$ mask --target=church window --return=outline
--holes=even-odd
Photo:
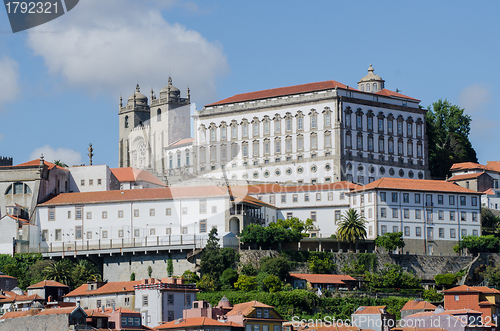
[[[281,141],[280,139],[276,139],[275,142],[275,153],[277,154],[281,153]]]
[[[297,130],[303,130],[303,118],[301,117],[300,116],[297,120]]]
[[[330,127],[331,125],[331,115],[332,114],[328,113],[326,115],[325,113],[324,120],[325,123],[324,124],[325,127]]]
[[[216,129],[214,128],[213,127],[210,131],[210,141],[212,142],[216,141]]]
[[[190,163],[189,159],[190,157],[189,152],[186,152],[186,166],[189,166],[189,161]]]
[[[226,127],[222,127],[221,130],[221,140],[226,140],[227,138],[227,131]]]
[[[255,122],[257,123],[253,123],[253,137],[257,137],[259,134],[259,123]]]
[[[248,137],[248,126],[246,123],[242,125],[242,136],[244,137]]]
[[[257,141],[253,143],[253,155],[254,157],[258,157],[259,155],[259,142]]]
[[[301,151],[302,149],[303,151],[304,143],[303,136],[299,136],[301,135],[297,136],[297,150]]]
[[[292,122],[291,118],[287,118],[286,121],[286,131],[291,131],[292,129]]]
[[[178,154],[177,155],[177,167],[180,168],[181,166],[181,157],[180,153]]]
[[[129,117],[127,116],[125,116],[124,127],[127,128],[129,127]]]
[[[161,109],[158,109],[157,112],[157,121],[160,122],[161,120]]]
[[[270,124],[267,120],[263,125],[264,125],[264,133],[265,135],[269,135],[270,133]]]
[[[324,138],[324,142],[325,148],[330,148],[331,146],[331,133],[329,132],[325,132]]]
[[[238,138],[237,131],[237,126],[235,125],[233,125],[231,129],[232,135],[232,139],[236,139]]]
[[[317,136],[316,134],[312,134],[310,138],[311,139],[310,143],[311,145],[311,149],[317,149]]]
[[[315,115],[311,117],[311,129],[316,129],[317,127],[317,116]]]
[[[274,125],[275,125],[274,129],[274,133],[277,134],[281,134],[281,121],[282,120],[279,119],[275,120]]]

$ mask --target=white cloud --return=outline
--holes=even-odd
[[[68,148],[53,148],[46,144],[45,146],[37,148],[30,154],[30,160],[39,158],[43,154],[45,161],[52,162],[56,160],[59,160],[65,163],[69,166],[80,165],[82,158],[81,153]]]
[[[463,89],[459,95],[459,103],[462,108],[465,108],[465,111],[470,114],[481,111],[485,105],[489,102],[491,98],[490,89],[484,84],[474,84],[470,85]]]
[[[32,48],[35,54],[43,57],[51,74],[62,75],[68,85],[75,87],[81,87],[91,92],[118,95],[121,91],[126,99],[132,93],[138,80],[143,88],[142,92],[148,96],[151,86],[155,86],[156,94],[167,84],[169,74],[173,75],[173,83],[184,92],[189,83],[193,97],[197,100],[211,101],[216,94],[216,77],[228,71],[228,64],[221,46],[216,43],[207,41],[202,35],[179,24],[170,23],[165,20],[158,9],[154,7],[155,1],[142,2],[130,0],[83,0],[69,13],[51,22],[30,30],[28,34],[28,46]],[[177,6],[176,1],[163,2],[164,6]],[[40,31],[52,31],[45,33]]]
[[[0,111],[3,103],[14,101],[18,95],[20,91],[19,84],[19,76],[18,63],[10,57],[5,56],[0,59],[0,91],[2,91],[0,94]]]

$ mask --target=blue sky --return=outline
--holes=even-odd
[[[364,76],[370,63],[386,82],[386,88],[420,99],[424,108],[443,97],[464,108],[472,117],[471,140],[481,163],[491,160],[500,160],[500,149],[494,147],[495,132],[500,126],[500,115],[497,109],[500,85],[498,60],[500,23],[496,16],[500,9],[498,1],[485,1],[478,5],[469,1],[258,1],[82,0],[73,10],[56,20],[25,32],[12,34],[5,10],[0,11],[0,156],[13,156],[15,164],[37,158],[42,151],[49,161],[59,158],[70,165],[89,162],[85,152],[91,142],[94,147],[94,163],[116,167],[118,160],[118,99],[121,93],[125,99],[133,92],[136,83],[141,84],[141,91],[149,97],[152,86],[156,93],[167,84],[169,73],[184,96],[188,83],[191,90],[191,99],[200,110],[204,105],[239,93],[333,79],[353,87]]]

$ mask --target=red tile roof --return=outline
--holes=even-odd
[[[401,310],[433,310],[437,308],[436,306],[426,301],[420,300],[410,300],[405,304]]]
[[[225,315],[230,316],[237,315],[242,314],[242,315],[246,316],[251,313],[254,309],[255,308],[273,308],[273,307],[262,303],[258,301],[251,301],[247,302],[234,305],[232,310]]]
[[[484,286],[473,286],[461,285],[450,289],[444,290],[441,292],[446,293],[452,293],[467,292],[488,293],[493,293],[500,294],[500,291],[496,289],[491,288]]]
[[[192,318],[180,319],[165,323],[154,328],[156,330],[177,329],[181,329],[199,327],[203,326],[207,327],[219,327],[223,326],[228,327],[228,326],[233,327],[238,327],[243,328],[243,326],[238,324],[234,322],[223,322],[215,320],[211,318],[205,317],[194,317]]]
[[[186,139],[181,139],[175,142],[168,146],[168,148],[172,148],[181,146],[185,145],[192,144],[194,140],[194,138],[184,138]]]
[[[334,80],[330,80],[328,81],[318,82],[298,85],[264,90],[246,93],[238,94],[228,98],[207,105],[204,107],[226,104],[242,102],[246,101],[263,99],[296,94],[326,90],[338,88],[347,89],[347,86]],[[349,87],[349,89],[357,91],[356,89]]]
[[[32,285],[27,288],[30,289],[47,287],[68,287],[69,289],[69,286],[63,284],[52,280],[45,280],[38,283]]]
[[[27,294],[19,295],[11,291],[4,291],[4,295],[0,295],[0,304],[7,303],[19,302],[28,301],[43,300],[43,298],[36,294],[28,295]]]
[[[470,179],[477,178],[487,173],[484,172],[483,170],[483,172],[469,173],[466,174],[456,175],[448,179],[447,181],[454,181]]]
[[[451,170],[451,171],[466,170],[473,170],[477,169],[488,170],[494,170],[488,166],[472,162],[464,162],[460,163],[456,163],[452,165]]]
[[[360,307],[353,313],[356,314],[361,315],[361,314],[365,315],[366,314],[375,314],[379,315],[380,314],[384,314],[384,310],[386,309],[386,306],[364,306]]]
[[[49,315],[70,314],[75,310],[79,308],[80,307],[66,307],[64,308],[54,308],[42,310],[38,315]]]
[[[40,159],[37,159],[16,165],[13,167],[22,167],[35,166],[39,166],[40,164]],[[69,171],[69,169],[55,165],[55,164],[50,162],[44,161],[44,165],[48,167],[49,170],[53,169],[55,167],[59,169],[63,169],[64,170]]]
[[[134,292],[134,286],[138,285],[142,282],[140,280],[138,281],[111,282],[105,284],[98,288],[94,290],[88,290],[88,285],[84,284],[67,294],[63,297],[91,296],[104,294],[117,293]]]
[[[309,274],[291,273],[290,276],[296,278],[305,280],[313,284],[345,284],[345,281],[355,281],[357,280],[349,275],[344,275],[322,274]]]
[[[400,190],[421,191],[425,191],[462,193],[481,194],[481,193],[467,189],[453,183],[439,180],[428,180],[396,178],[390,178],[384,177],[364,186],[361,188],[354,191],[354,192],[363,191],[376,188],[383,189]]]
[[[37,310],[27,310],[25,311],[18,311],[8,312],[3,315],[0,319],[7,319],[20,317],[31,316],[37,315],[39,311]]]
[[[489,189],[484,192],[483,191],[483,195],[496,195],[496,191],[494,191],[499,189],[495,189],[495,190],[491,188]]]
[[[487,167],[488,167],[494,171],[499,172],[500,172],[500,161],[487,161]]]
[[[399,98],[408,99],[420,102],[420,100],[404,95],[397,92],[392,91],[384,88],[384,89],[381,90],[373,94],[382,95],[380,96],[394,97]]]
[[[0,278],[5,278],[16,279],[17,281],[17,278],[7,275],[3,274],[0,274]]]
[[[162,186],[166,186],[167,185],[152,174],[150,172],[130,167],[125,168],[114,168],[110,169],[116,178],[121,182],[130,182],[143,181],[154,184]]]
[[[443,310],[445,311],[439,313],[435,313],[435,311],[420,312],[407,316],[408,317],[421,317],[425,316],[444,315],[454,315],[475,314],[482,314],[482,312],[470,309],[456,309],[454,310]]]

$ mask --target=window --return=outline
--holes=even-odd
[[[415,218],[417,219],[421,219],[421,210],[417,209],[415,211]]]
[[[143,307],[147,307],[148,305],[148,295],[143,295],[142,298],[142,305]]]
[[[293,194],[292,199],[292,200],[294,203],[298,202],[298,195],[297,194]]]
[[[476,197],[471,197],[471,205],[473,206],[477,206],[478,200],[478,198]]]
[[[380,201],[385,202],[386,200],[386,192],[380,192]]]
[[[405,226],[404,229],[404,235],[406,236],[410,236],[410,228],[409,226]]]
[[[378,152],[383,153],[384,151],[384,142],[383,138],[379,138],[378,145]]]
[[[394,192],[392,194],[392,202],[397,202],[398,200],[398,194]]]
[[[134,217],[139,217],[139,211],[140,210],[136,209],[134,211]]]
[[[454,221],[455,219],[455,213],[454,211],[450,211],[449,215],[450,221]]]
[[[291,219],[293,217],[293,213],[291,212],[287,212],[286,214],[286,218],[289,219]]]
[[[383,235],[387,233],[387,227],[386,225],[382,225],[381,228],[381,234]]]
[[[259,142],[254,142],[253,145],[253,155],[254,157],[258,157],[259,155]]]
[[[348,112],[345,116],[346,127],[351,127],[351,114],[349,113]]]
[[[107,218],[107,211],[103,211],[102,214],[102,218],[105,219]]]
[[[403,193],[403,202],[405,203],[409,203],[409,193]]]
[[[416,127],[416,134],[418,138],[419,136],[419,139],[422,135],[422,126],[419,124],[417,124]]]
[[[456,238],[456,233],[455,229],[450,229],[450,238]]]
[[[82,226],[76,226],[75,229],[75,239],[82,239],[83,236],[82,231]]]
[[[309,202],[309,194],[305,193],[304,196],[304,200],[305,202]]]
[[[168,294],[167,301],[169,306],[170,305],[174,305],[174,294]]]
[[[89,186],[93,186],[93,179],[89,179]]]
[[[82,179],[81,182],[81,186],[85,186],[85,180]]]
[[[444,220],[444,213],[441,209],[439,212],[438,210],[438,219],[440,220]]]
[[[185,303],[185,307],[191,307],[191,294],[185,294],[185,299],[184,297],[185,301],[184,299]]]
[[[118,218],[123,218],[123,210],[119,210],[118,213]]]
[[[310,214],[310,218],[315,222],[317,220],[316,217],[316,211],[311,211]]]
[[[381,218],[385,218],[386,216],[386,208],[381,208]]]
[[[259,136],[259,123],[255,122],[257,123],[253,123],[253,137],[255,137]]]
[[[87,212],[86,215],[87,220],[88,219],[92,219],[92,212]]]
[[[69,220],[70,218],[71,220],[71,211],[68,211],[67,215]]]
[[[476,212],[472,212],[472,220],[473,222],[477,222],[477,213]]]
[[[155,209],[151,209],[149,210],[150,216],[155,216]]]
[[[286,195],[282,194],[284,195],[281,195],[281,203],[286,203]]]
[[[205,219],[201,220],[200,221],[200,227],[199,229],[200,233],[206,233],[207,231],[207,220]]]
[[[108,238],[108,231],[104,230],[102,232],[102,238],[104,239]]]
[[[326,127],[330,127],[331,125],[331,115],[328,113],[324,115],[324,126]]]
[[[167,315],[168,315],[167,317],[169,322],[174,320],[174,311],[168,311]]]
[[[188,228],[186,227],[182,227],[182,234],[188,234]]]
[[[260,331],[260,325],[258,324],[254,324],[253,327],[253,331]]]
[[[134,229],[134,237],[139,237],[140,235],[140,229]]]
[[[443,238],[445,237],[444,234],[444,228],[439,228],[438,231],[439,238]]]
[[[420,194],[416,193],[414,197],[415,203],[420,203]]]
[[[155,229],[156,228],[150,228],[149,231],[150,229],[149,234],[150,236],[154,236],[156,232]]]
[[[82,220],[83,218],[83,208],[82,206],[78,206],[76,207],[75,208],[75,220]]]
[[[345,193],[344,192],[340,192],[339,194],[339,198],[340,200],[344,200],[345,198]]]
[[[402,135],[403,133],[403,124],[402,122],[398,122],[397,125],[397,133],[398,135]]]
[[[317,136],[318,135],[315,134],[311,135],[310,140],[310,148],[313,149],[317,149]]]
[[[459,301],[459,295],[454,295],[454,299],[455,301]]]
[[[367,118],[367,130],[373,130],[373,116],[372,118],[371,116]]]
[[[205,200],[200,200],[199,203],[199,212],[200,214],[204,214],[206,213],[207,201]]]
[[[404,209],[404,217],[405,219],[409,219],[409,209]]]
[[[461,236],[463,237],[467,236],[467,230],[466,229],[462,229],[461,232]]]
[[[363,139],[362,135],[358,135],[357,138],[357,149],[362,149],[363,147]]]
[[[270,310],[266,309],[263,311],[264,315],[263,313],[264,318],[269,318],[269,311]]]
[[[341,218],[341,211],[339,210],[335,210],[335,215],[334,220],[335,218],[335,225]]]
[[[388,133],[391,134],[393,133],[393,120],[389,120],[389,118],[387,124],[388,129]]]
[[[183,207],[182,209],[182,213],[183,215],[187,215],[188,214],[188,210],[187,207]]]
[[[231,133],[232,139],[237,139],[238,135],[237,134],[237,126],[235,125],[234,124],[231,128]]]
[[[297,118],[297,130],[303,130],[303,119],[304,118],[301,117]]]
[[[472,233],[473,236],[478,236],[478,230],[473,230]]]
[[[464,211],[460,212],[461,220],[462,221],[466,221],[466,212],[462,212]]]
[[[394,142],[393,140],[389,140],[388,143],[388,153],[393,154],[394,152]]]
[[[311,129],[316,129],[317,127],[317,116],[315,115],[313,116],[311,116]]]
[[[379,118],[378,121],[378,131],[379,133],[383,133],[384,131],[384,120],[381,118]]]
[[[394,218],[398,218],[398,209],[396,208],[392,208],[392,217]]]
[[[184,153],[186,154],[186,166],[189,166],[190,162],[189,164],[189,152]]]
[[[92,239],[92,232],[90,231],[88,231],[86,237],[88,239]]]
[[[316,193],[316,201],[321,201],[321,193]]]
[[[124,237],[124,230],[118,230],[118,236],[120,237]]]
[[[460,196],[460,205],[462,206],[466,206],[466,197],[464,196]]]
[[[48,230],[42,230],[42,241],[47,241],[48,237]]]
[[[396,233],[398,232],[398,226],[393,226],[393,231],[391,232]]]
[[[455,203],[455,199],[454,198],[456,197],[452,196],[449,196],[449,203],[450,205],[454,205]]]
[[[356,114],[356,125],[357,129],[362,129],[362,117],[359,113],[357,116]]]
[[[55,232],[55,241],[61,241],[62,239],[62,230],[60,229],[56,229]]]
[[[417,227],[415,228],[416,232],[415,230],[415,234],[417,237],[421,237],[421,227]]]

